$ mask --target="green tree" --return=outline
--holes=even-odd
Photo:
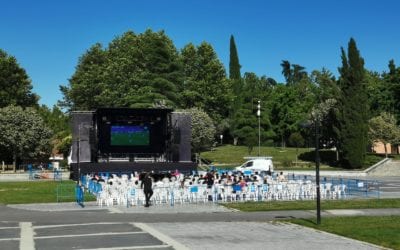
[[[270,119],[274,133],[275,132],[276,136],[275,140],[280,141],[283,148],[286,144],[290,135],[295,132],[299,132],[301,128],[301,124],[307,119],[309,112],[315,104],[316,100],[316,87],[310,83],[307,79],[303,79],[301,84],[291,85],[277,85],[273,90],[269,98],[267,108],[270,113]]]
[[[47,159],[50,154],[51,147],[49,147],[50,143],[51,131],[45,124],[42,118],[38,115],[34,109],[30,108],[24,109],[18,106],[8,106],[0,109],[0,152],[8,152],[12,157],[14,164],[14,171],[18,161],[21,160],[23,161],[35,159],[42,157]]]
[[[5,107],[11,105],[15,105],[24,107],[28,107],[37,106],[39,97],[36,94],[32,93],[32,88],[31,81],[28,76],[25,70],[21,68],[17,61],[15,57],[9,55],[4,51],[0,49],[0,108]]]
[[[230,53],[229,72],[229,77],[230,79],[239,80],[241,79],[241,75],[240,70],[241,66],[239,62],[239,59],[237,50],[235,42],[233,35],[231,35],[230,40]]]
[[[105,50],[100,44],[95,44],[80,58],[74,75],[70,78],[69,86],[60,86],[64,98],[60,105],[71,110],[91,110],[100,107],[140,107],[138,108],[161,106],[176,107],[179,103],[179,99],[177,86],[183,82],[183,72],[178,52],[173,43],[163,31],[157,32],[147,30],[143,33],[137,35],[130,31],[114,39]]]
[[[292,64],[288,61],[286,60],[282,60],[281,67],[282,65],[282,73],[286,80],[286,84],[288,85],[292,85],[300,82],[303,78],[307,77],[307,72],[305,71],[305,67],[301,66],[297,64]]]
[[[400,67],[397,67],[394,61],[395,60],[390,60],[389,63],[388,68],[389,66],[389,72],[383,74],[383,78],[385,82],[385,85],[388,86],[388,90],[389,88],[391,94],[392,106],[388,112],[393,113],[395,116],[397,121],[400,121]]]
[[[290,62],[287,60],[282,60],[281,66],[282,68],[282,73],[286,80],[286,82],[288,85],[292,84],[293,80],[292,79],[292,75],[293,75]]]
[[[225,70],[223,65],[218,58],[213,48],[210,44],[203,42],[197,48],[193,44],[189,44],[184,47],[181,52],[185,75],[183,85],[179,88],[182,95],[183,108],[188,108],[197,107],[204,110],[211,118],[217,122],[228,116],[231,96],[231,90],[230,83],[226,78]]]
[[[255,128],[254,127],[246,126],[237,131],[241,134],[240,136],[242,139],[244,145],[247,146],[248,152],[248,153],[250,156],[254,148],[258,143],[258,135]]]
[[[235,42],[233,35],[231,35],[230,40],[230,51],[229,72],[229,77],[232,82],[233,88],[233,93],[236,98],[240,96],[241,90],[241,74],[240,70],[241,66],[239,62],[239,59],[237,50]]]
[[[68,156],[72,142],[72,138],[70,124],[70,119],[69,115],[65,114],[58,106],[54,105],[52,109],[49,109],[47,106],[43,105],[38,108],[38,113],[42,118],[47,127],[51,128],[52,134],[51,139],[52,153],[62,153],[65,159]]]
[[[366,90],[365,77],[364,61],[357,48],[355,40],[351,38],[348,45],[348,58],[343,48],[341,48],[342,67],[339,68],[340,75],[339,86],[340,86],[342,95],[340,99],[340,143],[341,163],[343,167],[350,168],[357,168],[362,167],[365,157],[368,140],[367,134],[368,132],[368,103]]]
[[[267,97],[272,88],[266,78],[264,77],[259,78],[256,74],[249,72],[245,72],[243,80],[243,89],[240,98],[241,105],[235,110],[234,114],[231,118],[231,132],[233,137],[237,139],[237,144],[243,144],[248,146],[250,153],[252,148],[258,141],[258,121],[256,113],[258,109],[257,106],[260,100],[261,111],[260,122],[260,132],[261,142],[272,138],[276,135],[272,132],[272,127],[269,118],[269,112],[263,112],[267,110],[264,100],[268,99]],[[257,137],[255,141],[253,140],[254,136]]]
[[[390,89],[390,84],[386,81],[384,79],[379,73],[370,71],[366,71],[365,77],[366,87],[368,98],[370,110],[370,117],[374,116],[378,116],[381,112],[393,112],[394,100],[392,93]]]
[[[71,110],[91,110],[100,107],[107,106],[107,102],[111,102],[109,98],[112,100],[117,97],[111,96],[112,90],[107,90],[108,86],[105,80],[105,70],[107,67],[107,52],[102,48],[101,44],[97,43],[87,50],[85,54],[80,57],[75,72],[69,81],[69,86],[60,86],[60,90],[63,95],[63,100],[59,102],[61,107]],[[107,98],[105,93],[106,93],[111,94]]]
[[[68,114],[66,114],[56,105],[53,106],[52,109],[49,108],[45,105],[41,105],[38,109],[38,113],[42,118],[46,125],[48,127],[52,130],[53,134],[56,134],[65,132],[70,133],[70,118]]]
[[[397,122],[394,116],[388,113],[384,112],[379,115],[379,116],[371,118],[369,121],[369,133],[368,133],[371,143],[374,144],[379,142],[383,144],[385,149],[385,155],[387,158],[387,151],[386,144],[390,143],[391,145],[400,143],[400,128],[396,125]]]
[[[321,144],[325,145],[330,148],[338,148],[339,138],[340,133],[339,130],[339,109],[337,103],[341,92],[337,81],[333,75],[329,70],[328,71],[323,67],[321,71],[315,70],[311,73],[311,81],[318,87],[317,96],[317,102],[319,106],[323,105],[328,102],[336,102],[330,109],[326,110],[326,114],[323,115],[323,119],[320,120],[320,140]],[[338,162],[339,158],[338,151],[336,149],[336,159]]]
[[[296,147],[296,163],[297,165],[298,157],[298,148],[304,146],[305,141],[301,134],[298,132],[293,132],[289,137],[289,144],[292,146]]]
[[[233,35],[231,35],[230,40],[230,53],[229,70],[229,74],[230,80],[232,87],[232,98],[233,100],[229,112],[229,120],[231,129],[229,133],[234,135],[234,144],[236,145],[238,141],[238,133],[234,132],[236,126],[234,118],[238,116],[237,112],[240,112],[241,106],[243,106],[243,102],[244,100],[242,90],[243,92],[243,81],[241,75],[240,69],[241,67],[235,42]],[[245,140],[249,142],[249,139]]]
[[[207,113],[200,109],[196,108],[191,108],[191,109],[184,110],[189,113],[191,117],[191,122],[192,136],[191,141],[192,149],[195,154],[199,156],[201,151],[210,148],[213,143],[215,137],[216,131],[213,121]]]

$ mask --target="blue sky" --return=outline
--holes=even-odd
[[[105,1],[101,0],[63,1],[24,1],[14,0],[1,3],[0,28],[0,48],[16,57],[21,66],[25,68],[32,81],[33,91],[41,97],[40,102],[51,107],[62,97],[58,85],[66,85],[74,72],[79,57],[94,43],[99,42],[105,46],[117,36],[129,30],[140,33],[149,28],[155,31],[164,30],[173,41],[178,49],[191,42],[197,45],[203,41],[210,42],[226,68],[229,64],[229,36],[233,34],[237,45],[242,72],[255,72],[258,76],[265,75],[282,82],[280,62],[286,60],[304,66],[308,72],[325,67],[337,75],[337,68],[340,64],[340,46],[346,47],[350,37],[354,37],[365,62],[366,68],[380,72],[385,71],[389,60],[393,59],[400,66],[400,34],[399,30],[400,18],[400,1],[392,0],[325,0],[282,1],[252,0],[245,1],[233,0],[204,0],[200,1],[188,0],[141,1],[125,0]]]

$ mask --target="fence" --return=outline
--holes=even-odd
[[[57,181],[61,181],[62,179],[62,173],[60,170],[56,169],[49,170],[33,169],[32,165],[30,164],[29,163],[28,168],[29,173],[28,178],[29,180],[48,179],[52,179]]]
[[[368,180],[351,178],[335,177],[320,177],[320,184],[322,185],[331,184],[332,186],[345,185],[347,198],[380,198],[380,189],[381,183],[376,180]],[[287,176],[289,180],[310,180],[315,183],[315,176],[307,175],[302,175],[291,173],[290,172]]]
[[[57,185],[56,194],[57,198],[57,202],[68,201],[73,201],[75,197],[76,194],[74,193],[76,192],[75,188],[76,184],[68,182],[61,182]]]

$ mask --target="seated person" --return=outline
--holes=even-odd
[[[279,182],[283,182],[287,180],[286,179],[284,175],[283,176],[283,172],[280,172],[279,177],[278,175],[278,180]]]

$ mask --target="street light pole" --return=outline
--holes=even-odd
[[[319,225],[321,222],[321,215],[320,196],[320,164],[319,145],[319,119],[317,115],[315,122],[315,152],[316,172],[316,182],[317,202],[317,224]]]
[[[80,175],[80,136],[81,124],[79,124],[78,126],[78,130],[77,147],[77,158],[78,174],[78,183],[79,185],[81,180]]]
[[[223,135],[221,133],[220,137],[221,143],[220,143],[222,146],[223,142]]]
[[[258,111],[257,109],[258,123],[258,156],[260,156],[260,140],[261,142],[260,137],[260,117],[261,113],[260,108],[261,108],[260,104],[260,100],[259,99],[257,107]]]

